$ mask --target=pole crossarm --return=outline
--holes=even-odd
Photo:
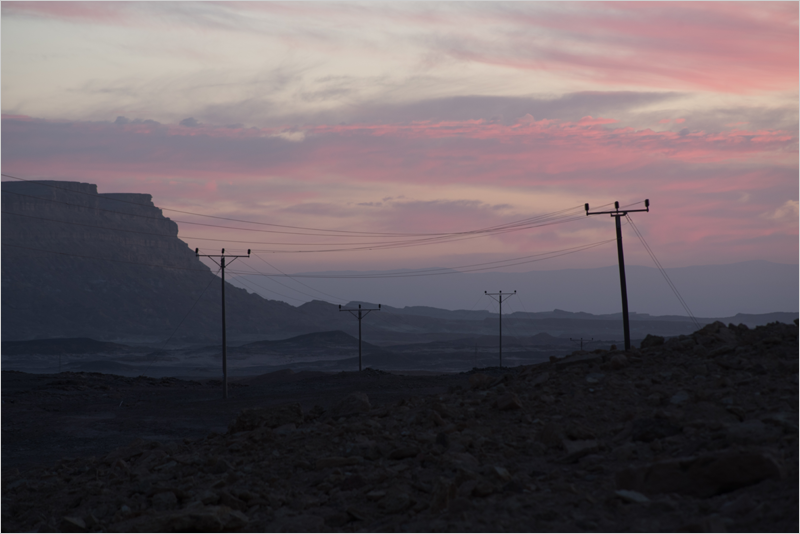
[[[509,293],[503,294],[502,290],[497,293],[489,293],[486,291],[483,293],[499,303],[499,367],[502,367],[502,303],[510,298],[516,294],[516,290],[514,290],[513,293]]]
[[[339,312],[348,312],[356,318],[358,319],[359,327],[359,371],[362,371],[362,337],[361,320],[365,317],[372,311],[380,311],[382,306],[378,303],[378,308],[362,308],[360,303],[357,308],[343,308],[339,304]]]
[[[225,270],[226,264],[225,259],[233,259],[228,265],[238,258],[249,258],[251,250],[247,249],[247,255],[225,255],[225,248],[221,249],[221,254],[199,255],[199,248],[195,248],[196,257],[207,257],[219,266],[221,270],[221,293],[222,315],[222,356],[223,378],[223,399],[228,399],[227,362],[227,350],[226,327],[225,298]],[[220,258],[219,262],[213,258]]]
[[[619,210],[619,201],[615,201],[615,211],[590,212],[588,203],[585,204],[586,216],[608,214],[615,219],[619,269],[622,306],[623,323],[625,350],[631,350],[627,292],[624,262],[623,244],[620,218],[634,212],[649,212],[649,199],[644,199],[645,209],[625,210]]]

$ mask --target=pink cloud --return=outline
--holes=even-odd
[[[302,140],[290,141],[283,135],[288,129],[229,128],[208,126],[189,128],[172,125],[32,121],[4,117],[3,164],[31,169],[57,168],[166,175],[191,173],[195,176],[278,175],[313,181],[317,175],[341,174],[349,179],[369,181],[429,181],[432,175],[440,182],[481,182],[500,165],[508,169],[493,179],[509,185],[523,183],[531,173],[541,173],[540,182],[563,173],[594,172],[600,169],[634,169],[669,161],[690,164],[717,164],[730,161],[757,162],[767,158],[776,163],[797,166],[797,135],[780,130],[673,131],[638,130],[628,127],[614,127],[615,119],[582,119],[578,121],[526,120],[510,125],[481,120],[457,121],[421,121],[405,124],[312,125],[303,130]]]

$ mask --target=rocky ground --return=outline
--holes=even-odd
[[[137,441],[94,458],[66,459],[45,466],[8,468],[5,448],[7,403],[3,405],[3,531],[641,531],[798,531],[798,327],[776,323],[754,329],[714,322],[694,334],[671,339],[647,337],[639,350],[579,352],[544,364],[441,378],[428,384],[433,394],[410,388],[409,395],[381,396],[380,380],[420,380],[424,377],[395,377],[373,370],[359,374],[370,379],[324,394],[311,391],[297,403],[257,407],[243,395],[226,430],[197,439]],[[186,383],[180,389],[203,388]]]

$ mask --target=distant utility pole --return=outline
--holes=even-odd
[[[351,309],[343,308],[339,304],[339,311],[342,312],[342,311],[349,312],[358,319],[359,327],[359,371],[363,370],[362,369],[362,337],[361,320],[372,311],[380,311],[381,307],[379,303],[378,308],[374,309],[370,309],[362,308],[361,304],[359,304],[357,309]]]
[[[510,298],[516,294],[516,290],[512,293],[506,293],[504,296],[501,290],[497,293],[489,293],[485,291],[485,295],[489,296],[495,300],[499,303],[499,367],[502,367],[502,303]]]
[[[228,399],[227,364],[226,326],[225,303],[225,276],[226,258],[231,259],[230,264],[237,258],[250,258],[250,250],[249,248],[246,255],[225,255],[225,249],[223,248],[220,255],[199,255],[199,248],[196,248],[196,257],[208,257],[221,267],[221,282],[222,326],[222,356],[223,378],[223,399]],[[220,258],[219,262],[213,258]]]
[[[580,349],[582,352],[583,348],[583,343],[584,339],[582,337],[578,340],[576,340],[572,338],[569,338],[571,342],[572,341],[579,341],[580,343]],[[593,338],[592,338],[588,341],[593,341]]]
[[[630,350],[631,346],[630,341],[630,333],[628,307],[627,293],[622,238],[620,218],[631,212],[649,212],[649,199],[645,199],[645,209],[629,210],[619,211],[619,202],[615,200],[615,211],[596,212],[592,213],[589,212],[589,203],[585,204],[586,216],[592,215],[609,214],[615,218],[619,269],[622,304],[624,334],[625,350]]]

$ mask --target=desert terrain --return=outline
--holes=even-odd
[[[360,372],[280,372],[232,381],[229,401],[222,401],[219,382],[126,377],[86,372],[47,375],[3,371],[3,464],[2,527],[4,531],[591,531],[798,531],[798,325],[775,323],[755,328],[713,323],[689,336],[644,338],[641,349],[580,351],[539,364],[428,376],[404,376],[371,369]]]

